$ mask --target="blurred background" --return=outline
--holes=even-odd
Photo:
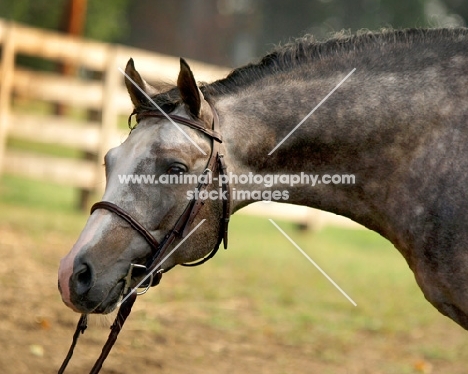
[[[131,108],[118,67],[123,67],[130,56],[146,79],[175,81],[179,68],[178,56],[187,57],[198,81],[210,81],[223,76],[233,68],[259,58],[275,46],[310,33],[320,40],[340,31],[352,32],[385,28],[464,26],[468,16],[468,2],[461,0],[83,0],[1,0],[0,5],[0,373],[55,373],[66,353],[78,316],[63,305],[57,290],[57,262],[70,250],[86,221],[90,204],[99,200],[105,185],[101,160],[110,147],[120,144],[128,134],[127,118]],[[105,365],[103,373],[155,372],[160,373],[289,373],[296,372],[346,374],[437,373],[465,374],[468,363],[468,334],[427,304],[403,258],[388,241],[352,222],[301,207],[277,210],[271,204],[248,215],[235,214],[230,231],[230,248],[200,268],[170,270],[159,287],[139,298],[119,340]],[[111,318],[93,318],[77,349],[69,373],[88,372],[104,343]],[[267,219],[272,217],[358,304],[355,308],[289,244]]]
[[[410,27],[463,26],[468,18],[468,2],[461,0],[258,0],[103,0],[99,1],[87,0],[74,1],[60,0],[3,0],[0,4],[0,17],[42,28],[60,31],[67,31],[100,41],[120,43],[175,56],[182,56],[224,66],[234,67],[261,56],[273,46],[307,34],[312,34],[320,39],[342,29],[354,32],[363,29],[376,30],[383,27],[403,28]]]

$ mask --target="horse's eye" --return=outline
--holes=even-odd
[[[170,175],[175,175],[179,174],[184,173],[188,170],[187,169],[184,165],[180,164],[175,164],[170,166],[166,173]]]

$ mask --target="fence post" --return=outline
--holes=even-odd
[[[4,163],[4,159],[10,115],[13,79],[14,75],[15,53],[15,38],[14,25],[10,23],[11,24],[6,24],[6,29],[4,33],[4,39],[2,47],[0,75],[0,175],[2,171]]]
[[[98,189],[94,186],[93,188],[85,188],[79,189],[79,198],[77,208],[83,212],[87,212],[90,204],[90,200],[94,192]],[[88,109],[87,112],[87,119],[94,122],[98,122],[98,126],[100,126],[102,115],[102,110]],[[98,159],[97,152],[98,154],[98,150],[91,151],[93,152],[87,151],[83,152],[83,159],[87,161],[91,161],[95,163]],[[103,73],[99,71],[99,79],[103,80],[102,79]],[[95,167],[94,173],[97,175],[98,171]],[[92,75],[94,76],[97,73],[93,71]],[[95,183],[97,183],[97,178],[95,178]]]
[[[111,146],[113,136],[118,124],[118,112],[116,109],[116,97],[120,88],[120,79],[123,79],[122,75],[118,69],[119,53],[119,46],[109,46],[108,57],[103,79],[103,102],[101,120],[101,125],[100,140],[97,152],[96,173],[96,192],[103,192],[105,188],[105,177],[103,165],[104,157]]]

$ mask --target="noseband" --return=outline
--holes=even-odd
[[[159,243],[149,231],[130,214],[112,202],[104,201],[95,203],[91,208],[91,214],[98,209],[105,209],[115,214],[125,221],[146,240],[151,249],[151,256],[145,265],[131,263],[125,281],[123,292],[124,300],[119,309],[116,319],[111,327],[111,331],[99,357],[89,374],[95,374],[99,372],[117,337],[136,299],[136,295],[144,293],[151,287],[159,283],[163,273],[170,269],[162,269],[161,264],[165,259],[169,248],[175,239],[182,239],[188,235],[193,222],[205,202],[200,196],[201,192],[207,190],[209,178],[201,178],[196,188],[198,192],[188,204],[174,226]],[[180,264],[184,266],[199,266],[215,256],[222,241],[226,250],[228,242],[228,225],[230,218],[230,189],[228,179],[220,176],[227,175],[224,157],[220,150],[222,139],[220,132],[218,115],[210,102],[213,116],[211,129],[205,127],[205,124],[200,121],[185,118],[177,115],[166,114],[151,110],[132,113],[129,118],[129,123],[133,114],[136,114],[137,123],[144,118],[168,118],[177,123],[186,125],[207,135],[212,140],[211,153],[203,174],[205,176],[209,173],[218,173],[222,184],[223,199],[223,214],[216,244],[213,250],[205,257],[193,263]],[[58,373],[63,373],[71,357],[79,335],[84,332],[87,327],[87,315],[83,314],[78,322],[69,351]],[[145,279],[149,278],[144,290],[138,293],[131,287],[133,268],[140,268],[145,270]]]

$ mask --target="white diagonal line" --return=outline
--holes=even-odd
[[[334,87],[332,91],[319,102],[312,110],[312,111],[307,114],[280,142],[267,154],[270,155],[285,141],[311,116],[335,91],[355,72],[356,68],[354,68],[347,76]]]
[[[194,232],[207,220],[205,218],[198,223],[196,227],[191,230],[172,250],[155,266],[153,270],[144,277],[127,295],[117,306],[120,307],[121,304],[134,292],[155,272],[158,267],[178,249],[192,234]]]
[[[166,117],[184,136],[200,151],[203,155],[207,154],[194,142],[178,124],[170,118],[170,116],[161,109],[156,103],[142,88],[137,85],[135,81],[126,74],[124,70],[119,67],[118,69],[136,88]]]
[[[354,306],[358,306],[357,305],[342,289],[339,285],[335,282],[320,268],[318,264],[314,261],[295,243],[272,219],[269,219],[270,222],[289,240],[307,259],[310,262],[322,273],[322,275],[340,291]]]

